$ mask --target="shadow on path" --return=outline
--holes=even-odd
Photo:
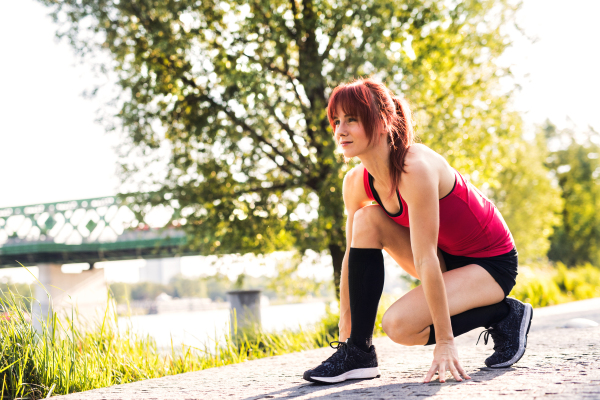
[[[373,397],[391,393],[395,396],[400,396],[403,398],[412,394],[418,395],[421,400],[435,395],[444,386],[457,385],[461,385],[461,382],[457,382],[453,379],[448,379],[446,383],[432,382],[428,384],[417,381],[388,384],[377,386],[354,388],[350,388],[356,384],[365,380],[353,380],[347,381],[337,384],[323,384],[307,382],[304,384],[245,398],[241,400],[253,400],[266,399],[278,397],[290,399],[334,388],[342,388],[349,387],[345,390],[337,390],[312,399],[336,399]],[[485,368],[481,368],[476,372],[471,374],[471,382],[483,382],[492,380],[508,372],[514,371],[514,368],[497,369]]]

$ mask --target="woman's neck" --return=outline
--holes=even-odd
[[[371,145],[368,151],[358,156],[364,166],[374,178],[378,185],[387,189],[391,187],[392,185],[390,181],[390,166],[389,161],[390,149],[384,137],[380,142],[380,143]]]

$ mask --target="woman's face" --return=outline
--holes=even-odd
[[[351,158],[359,155],[366,151],[369,146],[369,141],[363,126],[358,116],[350,115],[345,114],[341,106],[338,106],[333,119],[335,128],[334,137],[338,146],[345,158]]]

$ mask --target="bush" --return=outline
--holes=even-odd
[[[566,292],[567,296],[571,297],[575,300],[581,300],[596,297],[600,297],[600,269],[593,267],[590,262],[578,267],[569,269],[563,263],[557,263],[557,275],[556,279],[558,284],[562,291]]]
[[[524,302],[530,303],[535,307],[542,307],[563,302],[563,296],[552,274],[545,271],[538,271],[534,273],[529,269],[521,267],[516,286],[511,291],[510,295]]]
[[[556,268],[549,265],[540,265],[532,267],[520,266],[516,285],[509,295],[522,301],[531,303],[535,307],[541,307],[563,303],[576,300],[582,300],[596,297],[600,297],[600,270],[589,263],[579,267],[567,268],[563,263],[557,263]]]

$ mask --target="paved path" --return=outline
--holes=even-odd
[[[600,327],[575,329],[560,328],[570,318],[588,318],[600,323],[600,299],[595,299],[535,310],[527,351],[521,361],[510,368],[499,370],[486,369],[483,360],[492,353],[492,344],[475,346],[478,332],[473,331],[456,339],[462,364],[473,379],[461,383],[450,379],[445,383],[421,384],[432,358],[432,347],[406,347],[395,344],[387,338],[377,338],[375,342],[380,360],[381,378],[361,381],[349,381],[333,385],[323,385],[306,382],[301,377],[303,371],[318,364],[332,353],[332,349],[321,349],[258,360],[239,364],[117,386],[64,396],[65,399],[227,399],[244,400],[273,399],[405,399],[496,399],[600,399]]]

